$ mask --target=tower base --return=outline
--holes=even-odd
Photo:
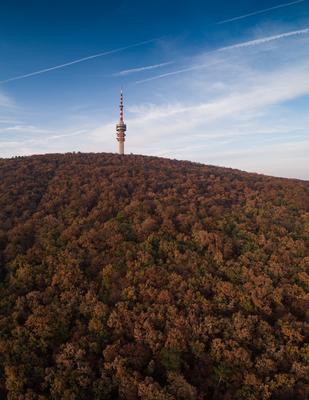
[[[120,141],[119,142],[118,144],[119,148],[118,146],[119,152],[119,154],[123,155],[124,153],[124,142]]]

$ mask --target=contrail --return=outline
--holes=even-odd
[[[292,31],[280,34],[266,37],[254,40],[243,42],[236,44],[224,47],[219,48],[212,51],[207,52],[206,54],[212,54],[223,51],[252,46],[261,44],[293,36],[298,35],[309,33],[309,27],[301,30]],[[159,75],[156,75],[149,78],[137,81],[134,83],[142,83],[163,78],[170,76],[195,70],[203,68],[217,64],[219,64],[223,61],[219,61],[212,63],[208,63],[196,65]]]
[[[173,75],[175,75],[199,69],[201,69],[221,63],[219,61],[218,62],[208,63],[196,65],[189,67],[181,69],[174,71],[169,72],[164,74],[157,75],[152,77],[141,80],[136,81],[135,83],[142,83],[159,79]]]
[[[51,67],[40,70],[26,74],[17,76],[4,80],[0,81],[0,84],[6,83],[18,80],[37,75],[45,73],[54,70],[63,68],[68,66],[86,61],[92,59],[109,55],[115,53],[121,52],[122,51],[156,41],[157,39],[149,39],[151,40],[144,41],[130,45],[122,47],[108,51],[77,59],[66,63]]]
[[[175,62],[173,61],[169,61],[171,62],[168,62],[152,65],[136,68],[125,70],[115,73],[114,76],[123,76],[131,74],[145,71],[149,70],[163,67],[171,64]]]
[[[298,4],[303,2],[306,0],[296,0],[296,1],[285,3],[275,6],[261,10],[253,12],[243,15],[220,21],[216,23],[217,25],[235,21],[237,20],[244,19],[248,17],[264,13],[269,11],[286,7]]]
[[[288,32],[272,36],[262,38],[254,40],[244,42],[224,47],[218,49],[215,51],[222,51],[239,48],[257,45],[289,37],[297,35],[301,35],[304,34],[309,33],[309,28],[305,28],[305,29],[293,31]]]

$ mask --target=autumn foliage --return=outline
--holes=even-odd
[[[152,157],[80,153],[0,159],[0,398],[14,400],[76,399],[173,400],[300,400],[308,398],[308,294],[309,182],[275,178],[228,169]]]

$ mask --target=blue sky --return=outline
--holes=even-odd
[[[124,87],[125,113],[127,131],[126,152],[189,160],[273,175],[309,179],[309,0],[210,1],[180,0],[176,2],[156,1],[57,1],[12,0],[0,5],[0,157],[45,153],[77,151],[116,152],[116,128],[120,86]],[[71,62],[100,54],[80,62]]]

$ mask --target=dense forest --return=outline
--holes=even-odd
[[[0,159],[0,398],[14,400],[74,399],[173,400],[251,400],[259,399],[300,400],[309,398],[308,298],[309,182],[269,177],[230,169],[153,157],[126,155],[69,153],[6,159]]]

